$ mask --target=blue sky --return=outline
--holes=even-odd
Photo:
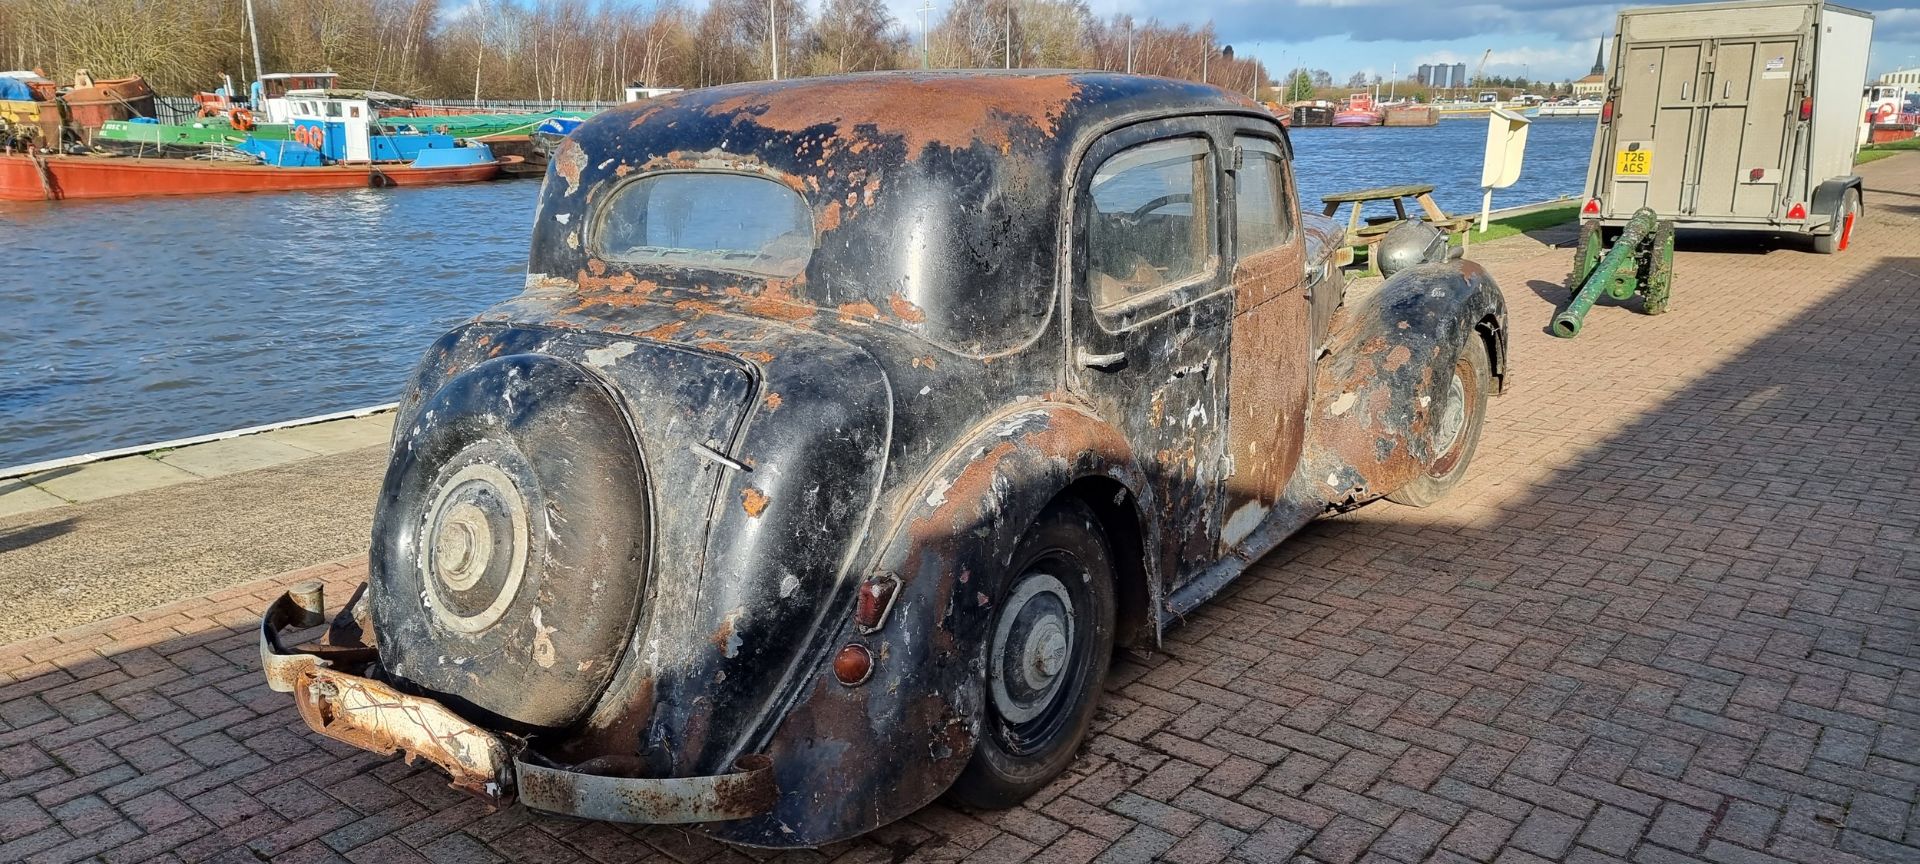
[[[1518,0],[1408,3],[1389,0],[1101,0],[1087,0],[1095,16],[1120,12],[1166,21],[1200,23],[1212,18],[1222,41],[1244,56],[1249,50],[1277,74],[1295,66],[1328,69],[1341,82],[1357,70],[1389,75],[1395,63],[1403,73],[1422,63],[1465,62],[1471,71],[1490,48],[1489,75],[1526,75],[1537,80],[1566,80],[1584,76],[1592,64],[1598,37],[1612,32],[1615,14],[1624,4],[1598,4],[1566,0]],[[1920,0],[1870,0],[1842,4],[1876,13],[1870,76],[1893,68],[1920,65]],[[911,30],[918,27],[920,0],[889,0],[895,15]]]

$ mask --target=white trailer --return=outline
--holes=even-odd
[[[1807,234],[1821,253],[1845,249],[1861,205],[1860,180],[1853,172],[1873,17],[1865,12],[1808,0],[1748,0],[1729,2],[1626,9],[1619,13],[1610,75],[1588,169],[1583,218],[1601,230],[1622,227],[1638,208],[1649,208],[1681,229],[1702,228]]]

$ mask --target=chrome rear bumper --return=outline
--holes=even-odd
[[[741,757],[732,773],[696,777],[636,778],[590,774],[546,763],[526,749],[524,742],[474,725],[434,699],[407,694],[384,682],[357,673],[378,667],[378,650],[357,643],[357,630],[344,613],[326,639],[289,649],[281,644],[280,632],[288,627],[311,628],[326,623],[322,583],[309,582],[295,586],[268,607],[260,624],[260,653],[263,672],[271,689],[293,694],[302,719],[319,734],[383,755],[402,753],[409,763],[418,756],[438,766],[451,777],[451,786],[503,807],[517,799],[532,809],[590,819],[646,824],[717,822],[755,816],[771,811],[777,795],[770,758],[763,755]]]

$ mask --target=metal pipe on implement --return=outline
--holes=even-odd
[[[1652,209],[1640,208],[1630,219],[1617,241],[1602,258],[1571,299],[1566,308],[1554,317],[1550,326],[1552,335],[1562,338],[1573,338],[1579,334],[1584,318],[1607,285],[1611,283],[1622,267],[1635,267],[1639,248],[1656,226],[1658,216]]]

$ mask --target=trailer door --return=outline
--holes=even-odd
[[[1691,207],[1685,212],[1704,217],[1772,218],[1783,204],[1798,107],[1792,97],[1799,45],[1796,37],[1720,39],[1712,43],[1706,78],[1705,112],[1699,165]]]
[[[1608,217],[1625,218],[1644,205],[1663,215],[1681,214],[1696,161],[1695,130],[1702,123],[1701,70],[1708,43],[1703,41],[1632,45],[1627,50],[1618,76],[1619,89],[1611,152],[1602,155],[1601,170],[1611,177],[1611,194],[1604,196]]]

